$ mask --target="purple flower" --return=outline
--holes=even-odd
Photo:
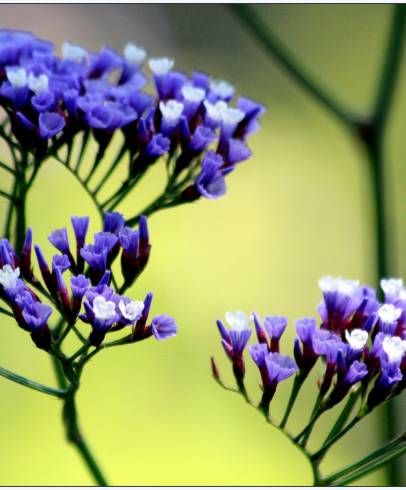
[[[71,267],[71,263],[67,255],[63,254],[65,255],[54,255],[52,262],[52,268],[55,272],[56,269],[62,270],[60,271],[63,272],[67,270]]]
[[[170,147],[170,140],[161,134],[155,134],[150,141],[145,151],[145,156],[149,159],[153,160],[158,158],[162,156],[168,152]]]
[[[79,250],[84,246],[87,233],[89,224],[89,217],[81,217],[73,216],[71,219],[77,245],[77,247]]]
[[[84,296],[90,285],[90,281],[85,275],[81,274],[77,276],[73,276],[71,279],[71,287],[73,296],[81,299]]]
[[[249,352],[253,360],[258,367],[259,369],[263,369],[267,367],[265,360],[268,355],[268,348],[266,344],[262,343],[258,343],[253,345],[249,347]]]
[[[239,140],[235,139],[230,139],[227,152],[226,161],[231,165],[244,161],[248,159],[252,156],[252,152],[245,143]]]
[[[153,318],[151,325],[151,330],[153,334],[157,340],[163,340],[177,335],[177,326],[175,320],[168,316],[169,315],[164,314]]]
[[[69,254],[70,249],[69,244],[68,236],[66,228],[62,228],[54,231],[48,236],[48,238],[52,245],[63,254]]]
[[[221,169],[224,163],[221,156],[209,150],[204,156],[202,162],[202,171],[196,181],[196,188],[200,195],[209,199],[216,199],[222,196],[226,193],[226,186],[224,177],[220,169]]]
[[[344,379],[344,384],[351,386],[360,381],[368,374],[368,370],[364,362],[354,361],[350,366],[346,375]]]
[[[57,113],[53,112],[42,112],[39,117],[39,126],[40,134],[42,138],[51,138],[55,136],[62,131],[65,126],[65,121],[64,117]]]
[[[51,111],[55,105],[55,97],[52,92],[46,91],[42,91],[31,98],[31,104],[36,111],[40,113]]]
[[[108,232],[113,234],[118,235],[123,228],[125,224],[125,220],[122,214],[117,212],[105,212],[104,215],[104,232]]]
[[[20,305],[24,319],[30,329],[34,331],[43,327],[47,324],[48,319],[53,311],[51,307],[43,303],[33,301],[31,295],[27,294],[20,299]]]
[[[265,359],[266,366],[271,384],[276,384],[285,379],[293,375],[298,369],[296,364],[290,357],[277,353],[269,353]]]
[[[264,320],[264,326],[270,338],[279,340],[286,328],[288,322],[287,318],[280,316],[266,316]]]

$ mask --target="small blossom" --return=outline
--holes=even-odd
[[[347,329],[345,332],[345,336],[347,341],[350,345],[352,349],[356,350],[360,350],[364,348],[367,343],[368,339],[368,334],[369,333],[364,330],[359,329],[355,329],[350,332]]]
[[[161,316],[154,317],[151,324],[151,329],[154,336],[157,340],[166,340],[166,339],[177,335],[177,326],[175,320],[167,315],[159,315]]]
[[[14,269],[8,264],[5,264],[0,270],[0,285],[5,289],[11,289],[16,287],[18,279],[20,275],[20,270],[18,267]]]
[[[150,68],[154,75],[158,75],[159,76],[167,74],[173,67],[174,65],[174,60],[164,57],[162,58],[153,58],[149,59],[148,64],[149,68]]]
[[[81,63],[86,59],[87,55],[87,51],[83,49],[83,48],[76,44],[72,44],[68,42],[64,42],[62,45],[62,57],[64,60],[71,61],[77,63]]]
[[[391,336],[386,336],[382,342],[382,350],[386,353],[389,363],[399,364],[403,358],[404,354],[406,351],[406,341],[397,336],[389,337]]]
[[[140,318],[142,314],[144,307],[144,303],[141,301],[130,301],[126,303],[124,300],[119,300],[118,307],[124,319],[131,322],[134,322]]]
[[[127,43],[124,48],[123,51],[124,56],[127,62],[132,65],[140,66],[144,61],[146,57],[146,51],[142,48],[132,43]]]

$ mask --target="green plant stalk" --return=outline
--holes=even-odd
[[[12,372],[4,368],[0,367],[0,376],[1,376],[26,387],[58,398],[64,398],[66,395],[66,391],[62,389],[59,389],[46,386],[36,382]]]
[[[344,426],[347,422],[350,415],[357,401],[360,394],[360,390],[356,392],[351,394],[341,413],[337,419],[335,423],[330,432],[323,443],[324,447],[337,433],[341,431]]]
[[[300,373],[295,377],[292,389],[285,413],[281,422],[279,426],[283,429],[286,425],[291,412],[298,396],[300,390],[306,378]]]
[[[368,464],[376,462],[378,458],[385,457],[391,452],[398,449],[401,444],[405,446],[405,432],[395,439],[378,449],[373,451],[355,463],[339,471],[324,478],[324,482],[328,484],[334,482],[334,481],[348,476],[355,471],[360,469]]]

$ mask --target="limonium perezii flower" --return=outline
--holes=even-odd
[[[33,340],[37,346],[45,350],[52,351],[54,340],[48,325],[48,320],[56,309],[72,327],[81,321],[90,326],[90,332],[83,332],[80,336],[88,337],[87,344],[99,348],[108,333],[127,328],[130,332],[125,340],[129,343],[153,336],[158,340],[163,340],[177,334],[177,327],[175,321],[167,315],[160,315],[149,320],[149,313],[153,294],[149,292],[144,300],[130,298],[124,295],[123,291],[129,288],[144,268],[148,260],[151,247],[149,240],[147,220],[142,216],[138,230],[133,230],[125,226],[125,220],[120,213],[106,213],[103,230],[94,234],[93,243],[86,243],[87,232],[89,221],[88,217],[71,217],[76,243],[73,253],[70,245],[66,228],[57,229],[49,235],[49,240],[58,252],[53,257],[50,266],[38,245],[34,246],[39,271],[35,270],[31,261],[32,231],[28,231],[23,253],[19,257],[7,239],[0,240],[0,298],[11,310],[19,326],[30,332]],[[124,280],[121,287],[112,287],[113,273],[110,267],[121,252],[121,269]]]
[[[262,398],[258,406],[269,418],[269,408],[278,384],[295,374],[295,379],[290,400],[280,426],[284,428],[300,388],[314,367],[319,364],[318,395],[315,406],[309,410],[309,425],[293,440],[304,447],[314,425],[324,412],[340,403],[343,399],[360,400],[359,420],[373,409],[401,392],[406,385],[406,290],[401,279],[383,279],[380,284],[384,294],[384,303],[379,302],[375,290],[352,280],[324,276],[319,282],[323,297],[318,309],[320,318],[300,318],[295,321],[296,335],[292,348],[292,358],[279,352],[279,341],[287,326],[288,320],[280,316],[266,316],[263,321],[253,312],[252,323],[243,312],[227,313],[225,317],[231,328],[227,330],[222,321],[217,321],[224,349],[232,364],[239,391],[246,397],[244,351],[248,348],[250,356],[258,369],[261,378]],[[224,387],[217,364],[212,358],[213,375]],[[253,329],[258,342],[248,346]],[[344,417],[339,423],[346,423]]]
[[[72,42],[65,42],[59,48],[28,33],[18,31],[0,30],[0,106],[6,111],[11,127],[10,137],[15,138],[21,147],[34,156],[36,167],[49,155],[53,155],[64,145],[71,149],[74,139],[83,137],[83,149],[90,133],[98,143],[98,151],[90,171],[83,180],[87,186],[99,166],[114,135],[120,131],[124,141],[120,156],[128,155],[128,175],[123,185],[101,203],[104,210],[114,209],[153,164],[162,157],[166,158],[170,177],[165,195],[161,196],[160,207],[167,207],[195,200],[202,196],[209,199],[217,199],[226,192],[225,178],[240,163],[251,157],[251,151],[247,145],[247,139],[259,127],[258,120],[264,109],[262,105],[245,97],[237,96],[234,86],[225,81],[214,79],[205,73],[196,71],[189,75],[176,70],[174,60],[166,57],[148,57],[146,49],[129,42],[120,53],[106,46],[96,53]],[[95,187],[96,195],[119,162],[120,157]],[[79,173],[79,161],[73,170]]]

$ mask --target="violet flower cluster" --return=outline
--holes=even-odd
[[[73,328],[84,344],[84,353],[92,346],[99,348],[110,332],[126,329],[130,333],[118,343],[131,343],[153,336],[158,340],[164,340],[177,334],[177,326],[174,320],[165,314],[149,319],[153,294],[148,292],[144,300],[134,300],[124,295],[125,290],[131,286],[147,264],[151,248],[146,217],[141,217],[138,229],[134,230],[126,226],[124,218],[120,213],[105,213],[103,231],[95,233],[92,241],[87,241],[89,217],[71,217],[76,246],[70,247],[67,228],[56,229],[49,236],[49,240],[58,252],[49,263],[38,245],[34,246],[39,270],[34,270],[32,256],[32,230],[28,229],[22,252],[19,256],[7,239],[0,240],[0,298],[11,311],[18,325],[31,334],[32,339],[38,347],[53,354],[58,353],[58,347],[66,334]],[[58,336],[48,327],[48,322],[55,309],[61,314],[67,325],[66,333]],[[120,257],[123,280],[120,288],[114,278],[115,288],[111,285],[113,278],[112,265]],[[90,326],[90,332],[85,334],[77,326],[79,320]]]
[[[244,354],[254,328],[258,342],[248,348],[250,356],[257,367],[261,376],[263,393],[260,407],[267,413],[278,383],[296,374],[295,389],[282,424],[285,425],[300,386],[320,359],[323,369],[318,381],[319,395],[312,416],[312,424],[325,411],[336,405],[352,393],[357,393],[361,400],[361,413],[365,415],[379,405],[400,393],[406,385],[406,290],[401,279],[383,279],[380,284],[384,294],[384,302],[378,301],[376,291],[356,281],[330,277],[324,277],[318,282],[324,297],[318,308],[319,318],[301,318],[295,321],[297,336],[294,341],[292,358],[279,353],[279,341],[288,324],[288,319],[278,316],[266,316],[262,322],[255,312],[249,319],[242,312],[226,313],[227,328],[221,320],[217,322],[223,347],[232,364],[235,377],[240,390],[244,390],[245,363]],[[220,381],[218,368],[212,359],[213,374]]]
[[[209,199],[218,198],[226,192],[225,178],[236,166],[252,156],[245,140],[259,127],[258,118],[265,111],[262,105],[244,97],[238,97],[234,103],[235,88],[224,80],[214,80],[205,73],[196,71],[190,76],[174,69],[174,60],[164,57],[147,59],[146,50],[129,42],[121,54],[106,46],[98,52],[90,52],[78,45],[66,42],[62,45],[61,55],[57,54],[52,43],[39,39],[27,32],[0,30],[0,106],[7,114],[11,127],[10,138],[15,138],[21,148],[34,155],[36,166],[49,154],[55,155],[64,144],[70,150],[76,135],[85,141],[91,133],[98,144],[98,151],[90,171],[84,180],[86,186],[99,165],[114,135],[119,131],[125,140],[119,156],[94,190],[96,195],[124,155],[128,155],[128,176],[122,185],[99,206],[105,210],[113,210],[150,167],[163,156],[167,159],[170,177],[164,198],[159,201],[160,208],[194,200],[202,196]],[[148,78],[142,67],[146,61],[153,83],[153,90],[148,92]],[[79,171],[79,161],[74,171]]]

